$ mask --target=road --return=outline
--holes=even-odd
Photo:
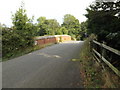
[[[79,88],[83,87],[81,83],[82,83],[82,81],[80,77],[80,68],[79,61],[72,61],[72,59],[76,59],[79,58],[80,49],[83,43],[82,41],[70,41],[72,42],[67,42],[53,45],[33,52],[8,61],[2,63],[2,84],[3,88]]]

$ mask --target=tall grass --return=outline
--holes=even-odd
[[[93,35],[92,35],[85,41],[80,53],[80,59],[81,71],[81,75],[83,79],[83,83],[84,87],[89,88],[114,88],[119,87],[119,86],[118,82],[117,82],[113,82],[117,80],[118,81],[118,80],[117,76],[113,77],[115,76],[107,69],[107,66],[105,70],[103,70],[103,69],[100,64],[100,63],[97,62],[93,57],[91,50],[90,43],[89,43],[93,38],[97,38]],[[110,77],[112,76],[113,78]]]

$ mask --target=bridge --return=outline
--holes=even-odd
[[[3,82],[3,88],[79,88],[83,87],[82,83],[82,79],[80,76],[80,67],[79,62],[72,61],[72,59],[76,59],[79,58],[79,54],[81,47],[82,46],[84,42],[82,41],[70,41],[68,42],[64,42],[59,44],[55,44],[51,46],[49,46],[40,50],[35,51],[17,58],[5,62],[4,61],[2,65],[3,67],[3,72],[2,70],[3,76],[2,78]]]

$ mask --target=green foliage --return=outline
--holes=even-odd
[[[49,19],[47,20],[48,24],[47,34],[50,35],[54,35],[58,33],[60,31],[58,31],[60,27],[59,22],[58,24],[57,20],[53,19]]]
[[[33,36],[35,35],[36,31],[35,32],[35,27],[32,22],[33,22],[33,18],[35,17],[32,17],[32,19],[28,19],[27,14],[26,16],[26,11],[27,10],[23,9],[23,7],[19,8],[19,9],[15,14],[15,16],[14,14],[12,18],[13,22],[13,26],[14,25],[13,29],[16,30],[17,33],[20,33],[18,34],[24,38],[26,43],[25,42],[23,47],[28,46],[28,45],[32,46],[33,42]]]
[[[66,34],[67,35],[68,34],[68,30],[64,27],[61,27],[60,30],[61,34]]]
[[[13,22],[12,22],[15,27],[16,30],[22,30],[26,29],[26,25],[28,21],[28,18],[26,14],[26,10],[22,9],[24,8],[19,8],[18,12],[17,10],[15,14],[15,15],[12,16],[12,18]]]
[[[88,29],[87,28],[87,20],[86,22],[82,22],[80,27],[80,31],[86,33]]]
[[[43,36],[47,34],[46,28],[47,30],[46,17],[40,17],[37,19],[38,23],[37,25],[38,29],[37,35],[40,36],[38,35]]]
[[[120,80],[118,76],[116,76],[112,71],[111,73],[111,69],[107,69],[109,68],[105,66],[104,70],[101,65],[101,63],[98,63],[93,57],[92,52],[91,54],[91,49],[92,49],[89,42],[93,40],[94,39],[96,39],[96,37],[93,33],[91,36],[90,34],[90,37],[86,39],[86,40],[80,51],[80,58],[81,70],[80,70],[82,75],[81,75],[83,79],[83,84],[85,88],[118,88],[120,87],[120,83],[119,79]]]
[[[101,66],[96,65],[96,62],[95,62],[91,53],[90,46],[89,42],[95,38],[95,35],[92,34],[89,38],[87,38],[85,42],[84,43],[84,44],[81,49],[80,52],[80,59],[81,71],[80,69],[83,79],[83,84],[85,88],[102,88],[104,84],[104,82],[102,78],[103,78],[102,75],[103,75],[102,71]]]
[[[24,50],[25,48],[33,46],[34,41],[33,38],[36,32],[36,30],[35,32],[36,27],[33,23],[33,21],[32,23],[33,19],[28,19],[27,15],[26,14],[26,9],[25,11],[22,7],[17,11],[16,11],[15,15],[12,15],[13,25],[15,25],[11,28],[9,28],[2,26],[3,27],[2,30],[2,38],[3,54],[2,52],[4,58],[5,57],[10,57],[14,55],[16,53],[13,53],[20,50],[20,49]]]
[[[61,29],[58,29],[56,33],[56,35],[62,35],[63,33]]]
[[[20,44],[19,40],[21,40],[21,39],[17,33],[14,32],[16,31],[11,30],[7,30],[7,27],[5,31],[5,28],[2,32],[2,45],[3,53],[2,51],[3,57],[5,56],[10,57],[14,52],[14,51],[18,49],[18,41]],[[11,53],[11,54],[10,55],[10,53]]]
[[[3,53],[3,57],[8,57],[8,58],[14,55],[16,51],[20,51],[26,49],[28,47],[32,47],[34,43],[34,36],[38,36],[51,35],[58,35],[67,34],[71,35],[73,39],[77,38],[79,40],[80,35],[81,33],[79,32],[83,32],[86,30],[82,29],[80,31],[80,25],[79,20],[74,17],[73,15],[67,14],[64,17],[64,21],[62,25],[60,26],[56,19],[46,19],[46,17],[39,17],[37,20],[38,23],[34,24],[33,23],[34,17],[31,18],[31,19],[27,17],[26,11],[23,7],[25,6],[21,6],[12,17],[12,21],[13,25],[11,28],[9,28],[4,25],[0,25],[0,28],[2,28],[2,35]]]
[[[90,6],[90,7],[86,9],[88,13],[89,14],[86,14],[87,19],[88,17],[88,33],[93,33],[97,35],[98,37],[98,41],[102,42],[103,41],[107,42],[108,45],[115,48],[119,49],[120,44],[120,40],[118,40],[120,32],[120,20],[119,15],[120,17],[119,13],[120,7],[120,1],[118,2],[103,2],[101,3],[97,2],[91,5]],[[116,45],[112,44],[115,43],[116,43]]]
[[[73,36],[74,34],[76,39],[79,34],[80,29],[80,25],[79,20],[74,17],[73,15],[67,14],[64,16],[64,21],[62,25],[62,27],[64,27],[68,30],[68,34],[72,36]]]
[[[87,21],[83,22],[81,22],[80,26],[80,30],[77,38],[81,39],[82,40],[86,38],[87,36],[88,38],[87,30],[88,32],[87,25]]]
[[[53,35],[58,34],[61,32],[59,30],[60,26],[58,22],[56,21],[58,20],[52,19],[46,19],[45,17],[41,17],[37,19],[38,23],[38,27],[39,27],[38,31],[38,35],[42,36],[47,35]]]

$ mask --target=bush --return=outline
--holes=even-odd
[[[25,35],[23,34],[22,36],[21,32],[20,34],[18,30],[8,30],[7,28],[4,30],[2,30],[2,54],[3,58],[6,57],[8,58],[14,55],[16,51],[20,51],[18,50],[26,48],[29,46],[29,47],[32,46],[33,46],[33,42],[34,42],[32,38],[28,35],[27,34]]]

